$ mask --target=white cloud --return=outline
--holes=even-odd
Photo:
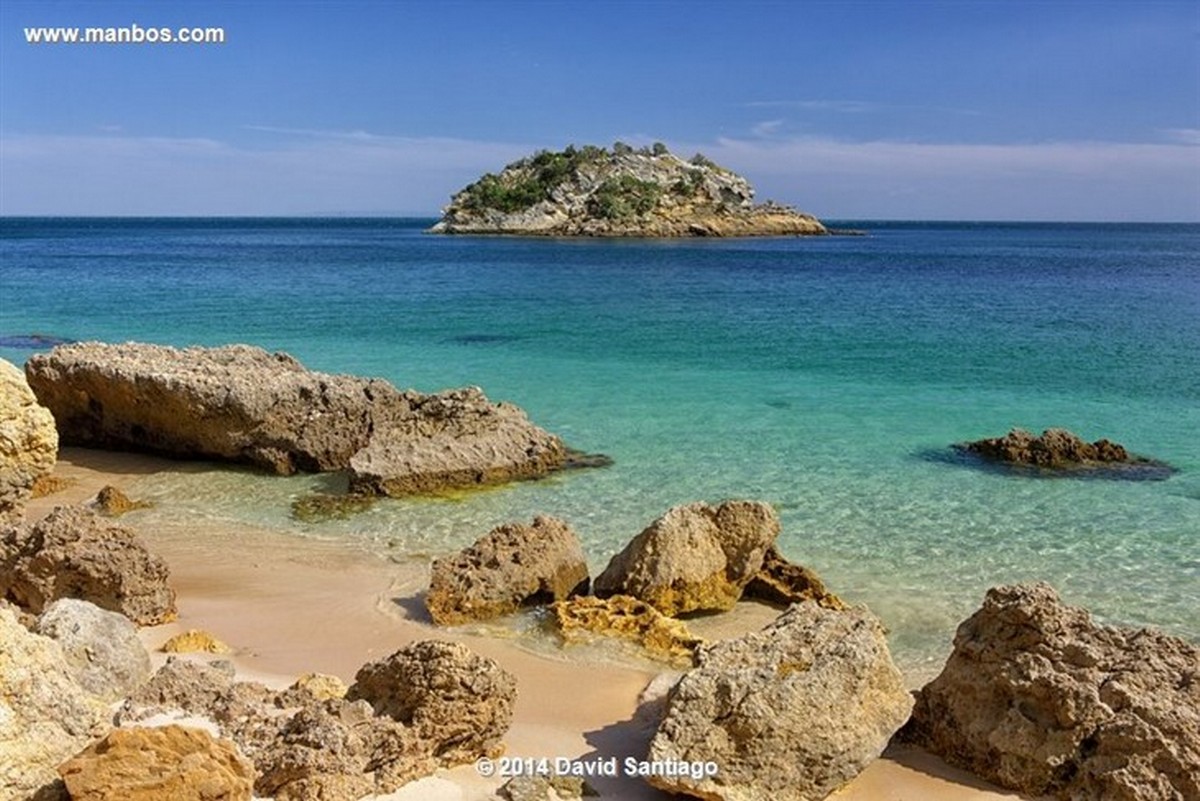
[[[1189,145],[1200,145],[1200,129],[1190,128],[1175,128],[1162,130],[1162,132],[1168,140]]]

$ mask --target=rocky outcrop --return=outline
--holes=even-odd
[[[61,647],[54,641],[30,632],[21,625],[11,609],[0,606],[0,799],[25,799],[58,779],[56,768],[63,760],[76,753],[105,728],[102,704],[87,695],[75,681],[68,667]]]
[[[464,645],[438,641],[422,641],[407,646],[383,660],[365,666],[359,670],[346,696],[348,700],[365,700],[379,713],[410,726],[443,766],[467,763],[483,755],[497,756],[501,749],[501,740],[511,724],[517,693],[515,678],[490,659],[476,655]]]
[[[36,614],[58,598],[77,598],[126,616],[139,625],[155,625],[173,620],[176,614],[174,592],[168,585],[168,568],[162,559],[150,553],[132,531],[98,516],[94,511],[81,507],[63,506],[38,522],[0,532],[0,596]]]
[[[50,411],[40,405],[21,372],[9,362],[0,358],[0,525],[19,522],[23,516],[24,504],[32,495],[35,482],[50,473],[57,461],[58,435]]]
[[[153,505],[147,501],[130,499],[126,494],[116,487],[109,485],[102,488],[97,494],[93,502],[93,507],[102,514],[109,517],[118,517],[135,510],[149,508]]]
[[[861,607],[836,612],[806,601],[793,607],[762,631],[701,648],[697,667],[682,677],[669,696],[666,714],[649,748],[650,762],[712,762],[719,767],[715,775],[651,776],[649,783],[670,792],[724,801],[807,801],[822,799],[851,779],[882,752],[892,735],[907,718],[913,702],[889,653],[880,621]]]
[[[838,596],[827,590],[819,576],[809,568],[791,562],[781,555],[775,546],[770,546],[764,556],[762,566],[745,587],[744,597],[757,599],[778,606],[786,607],[792,604],[810,600],[831,609],[842,609],[846,606]]]
[[[992,588],[980,609],[957,629],[953,652],[941,674],[919,692],[912,720],[903,736],[955,764],[998,784],[1032,795],[1070,799],[1101,798],[1116,801],[1149,801],[1153,799],[1200,799],[1200,648],[1156,631],[1112,628],[1095,624],[1086,610],[1063,605],[1053,589],[1044,583]]]
[[[424,602],[436,624],[451,625],[509,615],[527,604],[557,601],[587,588],[588,570],[581,544],[576,534],[564,520],[546,516],[536,516],[531,524],[511,523],[496,527],[468,548],[452,556],[435,560],[432,567],[431,584]]]
[[[123,615],[102,609],[89,602],[70,598],[62,598],[50,604],[37,620],[36,632],[56,641],[62,649],[66,666],[77,683],[93,697],[109,703],[122,699],[144,682],[151,674],[150,656],[138,638],[135,625]]]
[[[1046,471],[1085,473],[1101,476],[1135,478],[1166,478],[1175,470],[1162,462],[1130,454],[1122,445],[1103,439],[1089,443],[1070,431],[1063,429],[1046,429],[1040,437],[1022,429],[1014,429],[1002,437],[978,440],[954,446],[960,451],[975,455],[991,462],[1021,467],[1039,468]]]
[[[158,728],[116,729],[62,765],[59,770],[73,801],[243,801],[251,799],[254,769],[229,740],[214,738],[205,731],[173,725]]]
[[[649,656],[679,666],[691,666],[694,662],[696,651],[705,641],[691,634],[683,622],[667,616],[648,604],[628,596],[617,595],[602,599],[591,596],[579,596],[556,602],[551,607],[551,621],[564,642],[584,642],[592,635],[623,638],[639,644]]]
[[[648,527],[615,556],[594,583],[595,594],[602,597],[619,594],[632,596],[648,603],[667,615],[703,610],[727,610],[733,607],[746,586],[761,568],[765,552],[774,542],[780,531],[779,517],[769,504],[751,501],[728,501],[715,507],[701,502],[674,507]]]
[[[205,458],[247,463],[281,474],[351,469],[353,491],[396,495],[438,491],[533,477],[567,466],[568,452],[561,440],[532,424],[518,407],[493,403],[476,387],[430,395],[398,390],[385,380],[311,372],[290,356],[244,345],[182,349],[138,343],[115,345],[91,342],[66,345],[32,358],[27,365],[28,378],[39,399],[52,410],[64,443],[96,447],[139,450],[189,458]]]
[[[629,237],[754,236],[809,235],[830,233],[816,218],[773,203],[754,205],[754,191],[745,179],[699,155],[686,163],[660,144],[639,151],[618,143],[612,152],[594,146],[539,153],[506,166],[499,175],[487,174],[455,195],[432,232],[443,233]]]

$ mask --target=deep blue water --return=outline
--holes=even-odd
[[[0,221],[0,335],[215,345],[235,341],[288,351],[316,370],[377,375],[426,391],[470,383],[525,407],[533,419],[583,449],[612,454],[617,465],[453,500],[390,501],[351,521],[302,526],[303,533],[382,544],[421,556],[463,546],[497,523],[542,512],[566,516],[588,543],[594,569],[653,518],[678,502],[748,496],[775,502],[784,518],[784,550],[816,568],[843,596],[868,603],[889,624],[900,660],[916,671],[945,652],[955,625],[995,583],[1043,577],[1112,623],[1151,624],[1200,640],[1200,225],[834,223],[870,230],[867,237],[741,240],[628,241],[437,237],[421,233],[432,220],[136,220],[4,219]],[[939,458],[951,442],[1003,433],[1012,427],[1066,426],[1089,438],[1107,437],[1180,468],[1163,482],[1043,480],[976,470]],[[295,530],[286,501],[320,479],[273,479],[216,471],[145,480],[144,492],[214,515]],[[34,349],[0,346],[0,356],[20,364]]]

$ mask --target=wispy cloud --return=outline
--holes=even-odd
[[[758,123],[752,127],[751,131],[753,135],[764,138],[773,136],[777,134],[784,124],[783,120],[776,119],[764,121]]]
[[[1200,145],[1200,129],[1192,128],[1174,128],[1172,129],[1164,129],[1161,133],[1170,141],[1176,142],[1188,145]]]
[[[783,99],[754,101],[743,104],[748,108],[775,109],[785,109],[842,114],[876,114],[900,111],[920,111],[959,115],[980,116],[981,112],[974,109],[921,104],[899,104],[849,99]]]

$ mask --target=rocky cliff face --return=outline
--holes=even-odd
[[[431,230],[436,233],[539,235],[556,236],[627,236],[650,237],[809,235],[829,233],[816,218],[773,203],[754,205],[754,191],[745,179],[699,155],[686,162],[659,145],[638,151],[618,143],[612,151],[591,146],[539,153],[506,166],[499,175],[489,173],[454,195],[441,220]]]

